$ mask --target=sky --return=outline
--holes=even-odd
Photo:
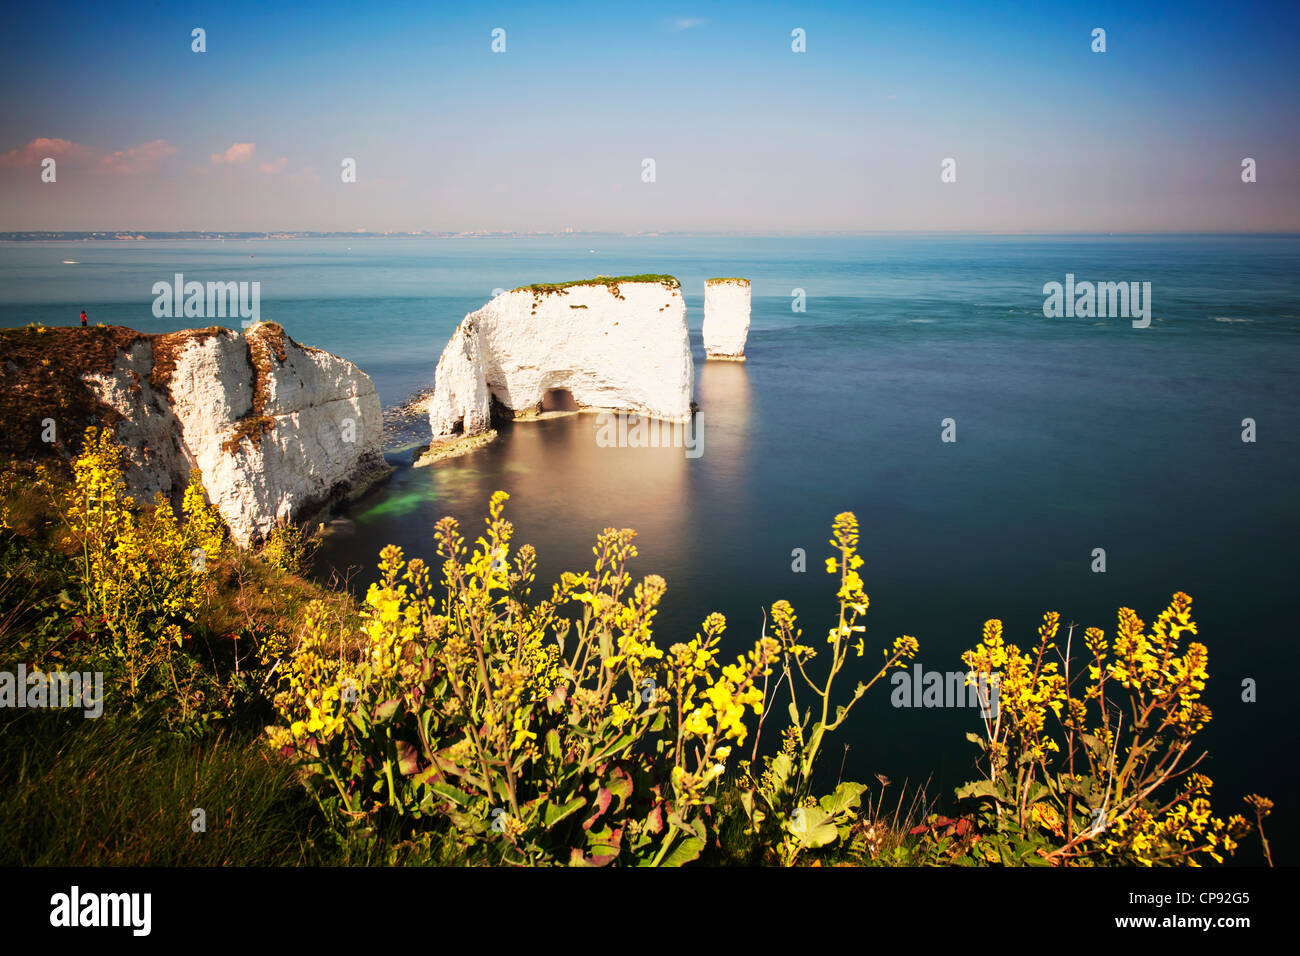
[[[579,231],[787,234],[894,231],[1071,232],[1300,232],[1300,4],[1102,3],[670,3],[517,4],[367,3],[266,4],[231,1],[202,5],[11,4],[0,40],[0,230]],[[1256,182],[1241,181],[1245,158],[1255,159]],[[204,29],[206,52],[193,52],[193,29]],[[54,182],[41,181],[45,158],[55,159]],[[946,159],[955,160],[955,182],[941,181]],[[355,160],[355,182],[342,181],[345,159]],[[1105,52],[1093,52],[1096,28],[1105,29]],[[792,50],[794,30],[803,30],[805,52]],[[504,53],[492,50],[497,29],[504,31]]]

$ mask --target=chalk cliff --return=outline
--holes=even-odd
[[[620,409],[675,422],[689,421],[693,388],[693,369],[680,284],[670,276],[641,276],[524,287],[500,295],[464,319],[443,351],[435,373],[435,392],[429,407],[433,444],[488,433],[494,419],[527,417],[541,412],[549,394],[566,391],[578,408]]]
[[[707,359],[745,361],[744,350],[750,323],[751,290],[749,280],[741,278],[714,278],[706,281],[703,339]]]
[[[11,359],[0,378],[6,397],[3,410],[4,450],[17,457],[70,456],[79,445],[81,431],[91,423],[111,426],[126,452],[128,490],[145,501],[159,491],[176,503],[188,482],[191,469],[198,468],[208,496],[241,544],[261,539],[278,521],[303,521],[359,494],[391,472],[381,454],[382,415],[379,399],[370,378],[342,358],[296,343],[275,323],[261,323],[242,333],[216,327],[151,336],[122,328],[15,330],[3,333]],[[52,420],[55,442],[33,440]],[[53,361],[40,364],[43,350]]]

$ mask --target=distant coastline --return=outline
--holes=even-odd
[[[337,239],[524,239],[606,237],[647,239],[652,238],[857,238],[891,236],[903,238],[921,238],[947,236],[1026,238],[1096,238],[1187,237],[1282,238],[1300,236],[1297,232],[1220,231],[1065,232],[955,230],[945,231],[827,231],[823,232],[673,231],[625,232],[603,230],[507,231],[474,230],[458,231],[369,232],[364,231],[165,231],[124,229],[103,231],[51,230],[0,231],[0,242],[83,241],[169,241],[192,240],[271,241]]]

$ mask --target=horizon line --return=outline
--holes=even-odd
[[[1073,231],[1003,230],[859,230],[771,231],[709,230],[624,232],[611,230],[569,231],[539,230],[391,231],[305,230],[283,229],[257,230],[227,229],[161,230],[139,229],[34,229],[30,230],[0,230],[0,242],[61,241],[157,241],[171,239],[227,237],[239,239],[287,241],[308,238],[345,238],[349,239],[392,238],[430,239],[553,238],[593,236],[623,238],[790,238],[900,236],[1073,237],[1215,236],[1266,237],[1300,237],[1300,231],[1212,230]]]

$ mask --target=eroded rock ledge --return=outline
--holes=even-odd
[[[504,293],[465,317],[446,347],[436,369],[434,395],[429,407],[433,450],[490,432],[494,422],[538,416],[553,406],[572,409],[615,409],[680,423],[690,420],[693,372],[681,285],[672,276],[631,276],[529,286]]]
[[[392,472],[381,453],[382,416],[379,398],[369,377],[347,360],[293,341],[277,323],[262,323],[243,333],[215,327],[152,336],[119,327],[4,330],[0,335],[6,359],[0,361],[0,449],[16,458],[69,458],[78,452],[85,427],[97,424],[113,427],[126,453],[128,490],[140,501],[159,492],[177,504],[193,468],[199,469],[207,494],[237,540],[245,545],[264,536],[278,521],[301,522],[358,495]],[[44,441],[52,420],[54,441]]]

